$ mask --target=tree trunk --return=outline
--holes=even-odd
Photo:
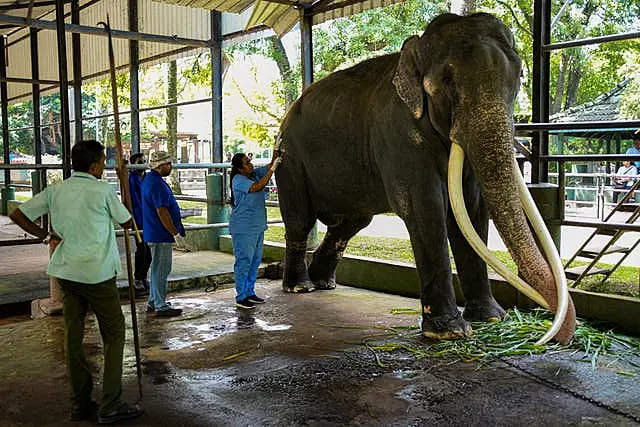
[[[464,16],[469,15],[476,12],[476,0],[451,0],[451,6],[450,11],[459,15],[463,15]]]
[[[564,97],[565,85],[566,74],[568,65],[567,64],[569,60],[568,56],[565,51],[562,52],[560,68],[558,75],[555,93],[553,97],[552,102],[550,108],[550,116],[560,111],[562,107],[562,102]]]
[[[580,81],[583,75],[583,61],[581,55],[573,55],[570,65],[569,70],[567,81],[567,92],[565,104],[565,109],[573,106],[577,104],[578,91],[579,87]]]
[[[167,152],[175,159],[177,159],[177,129],[178,113],[176,105],[167,108],[166,122],[167,130]],[[175,60],[169,62],[167,81],[167,103],[172,104],[177,102],[177,64]],[[173,169],[168,180],[174,194],[182,194],[180,186],[178,170]]]
[[[289,108],[298,96],[297,85],[292,79],[292,73],[290,64],[282,40],[277,36],[273,36],[268,39],[270,44],[272,57],[275,61],[278,67],[284,87],[285,105],[285,109]]]

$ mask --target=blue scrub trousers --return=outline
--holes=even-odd
[[[151,254],[150,277],[150,285],[148,305],[154,307],[155,311],[162,311],[170,308],[166,301],[168,290],[168,277],[172,269],[172,253],[173,243],[161,242],[163,243],[149,243]]]
[[[235,260],[234,265],[234,272],[236,291],[236,301],[241,301],[248,297],[255,295],[255,291],[254,287],[262,257],[263,249],[264,231],[256,234],[248,233],[232,234],[232,241]]]

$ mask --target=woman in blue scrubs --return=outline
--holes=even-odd
[[[235,260],[234,269],[236,292],[236,306],[245,309],[254,309],[256,304],[261,304],[266,301],[256,295],[254,287],[260,263],[262,259],[264,232],[267,228],[267,220],[265,202],[266,195],[264,190],[281,160],[278,151],[274,151],[273,157],[269,165],[262,167],[254,168],[250,158],[243,153],[237,153],[232,157],[231,184],[231,196],[232,210],[229,229],[232,239]]]

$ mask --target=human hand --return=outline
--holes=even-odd
[[[281,157],[277,157],[277,158],[273,160],[270,170],[272,171],[270,172],[275,172],[282,160],[282,158]]]
[[[182,248],[186,248],[186,238],[178,233],[173,236],[176,245]]]

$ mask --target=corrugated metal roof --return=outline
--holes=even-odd
[[[142,33],[181,37],[187,39],[210,40],[210,10],[222,11],[222,36],[268,27],[281,35],[289,31],[299,22],[300,10],[310,4],[286,0],[138,0],[138,31]],[[109,0],[105,1],[81,0],[80,24],[95,27],[109,15],[112,30],[128,31],[128,0]],[[14,78],[31,78],[29,28],[1,29],[7,38],[8,48],[8,60],[7,75]],[[108,71],[107,41],[104,36],[81,34],[82,69],[83,81],[88,82],[104,76]],[[318,24],[328,20],[350,15],[373,8],[397,3],[403,0],[319,0],[313,13],[313,23]],[[58,65],[56,31],[42,29],[38,34],[39,66],[40,80],[58,80]],[[143,41],[139,43],[141,64],[151,64],[182,56],[191,55],[203,48],[187,48],[166,43]],[[55,21],[55,6],[46,6],[28,8],[29,0],[0,0],[0,14],[51,22]],[[116,65],[124,68],[129,63],[128,40],[113,38]],[[31,84],[8,83],[9,98],[12,102],[30,96]],[[71,33],[67,33],[66,39],[69,79],[73,76]],[[245,39],[266,35],[265,30],[241,38]],[[46,93],[58,89],[42,85],[41,89]],[[65,13],[70,15],[70,5],[66,4]],[[71,19],[67,15],[65,22],[70,23]]]
[[[313,3],[284,0],[214,0],[210,1],[196,0],[152,0],[161,3],[182,5],[234,13],[238,10],[244,10],[252,6],[252,14],[246,25],[246,30],[263,25],[270,27],[278,34],[282,35],[291,30],[299,21],[300,10]],[[352,15],[370,9],[402,2],[402,0],[335,0],[312,2],[318,5],[318,9],[313,12],[313,23],[318,24],[329,20]]]
[[[171,36],[200,40],[211,40],[210,12],[206,9],[154,2],[150,0],[139,0],[138,21],[138,32],[143,33]],[[108,72],[107,37],[81,34],[82,69],[83,81],[88,82],[99,78]],[[95,27],[109,15],[111,29],[128,31],[128,0],[110,0],[96,2],[82,10],[80,16],[80,24]],[[31,78],[31,72],[29,28],[17,29],[7,33],[8,53],[7,76],[15,78]],[[38,50],[40,80],[58,80],[58,61],[56,32],[51,30],[38,31]],[[141,41],[139,45],[139,60],[146,65],[166,61],[168,53],[173,58],[190,55],[202,49],[186,49],[181,46],[165,43]],[[222,25],[224,34],[234,33],[243,30],[250,16],[250,10],[240,14],[225,14]],[[128,40],[114,38],[113,43],[116,66],[126,66],[129,62]],[[9,100],[14,101],[30,96],[31,88],[30,84],[8,83]],[[67,33],[66,40],[68,64],[68,79],[72,80],[73,72],[71,33]],[[48,12],[31,18],[46,21],[55,21],[55,8],[49,6]],[[44,85],[40,87],[45,93],[58,90]],[[14,15],[25,17],[26,11],[19,8]],[[0,9],[0,14],[7,12]],[[71,23],[68,16],[66,22]],[[129,72],[126,68],[122,72]]]

